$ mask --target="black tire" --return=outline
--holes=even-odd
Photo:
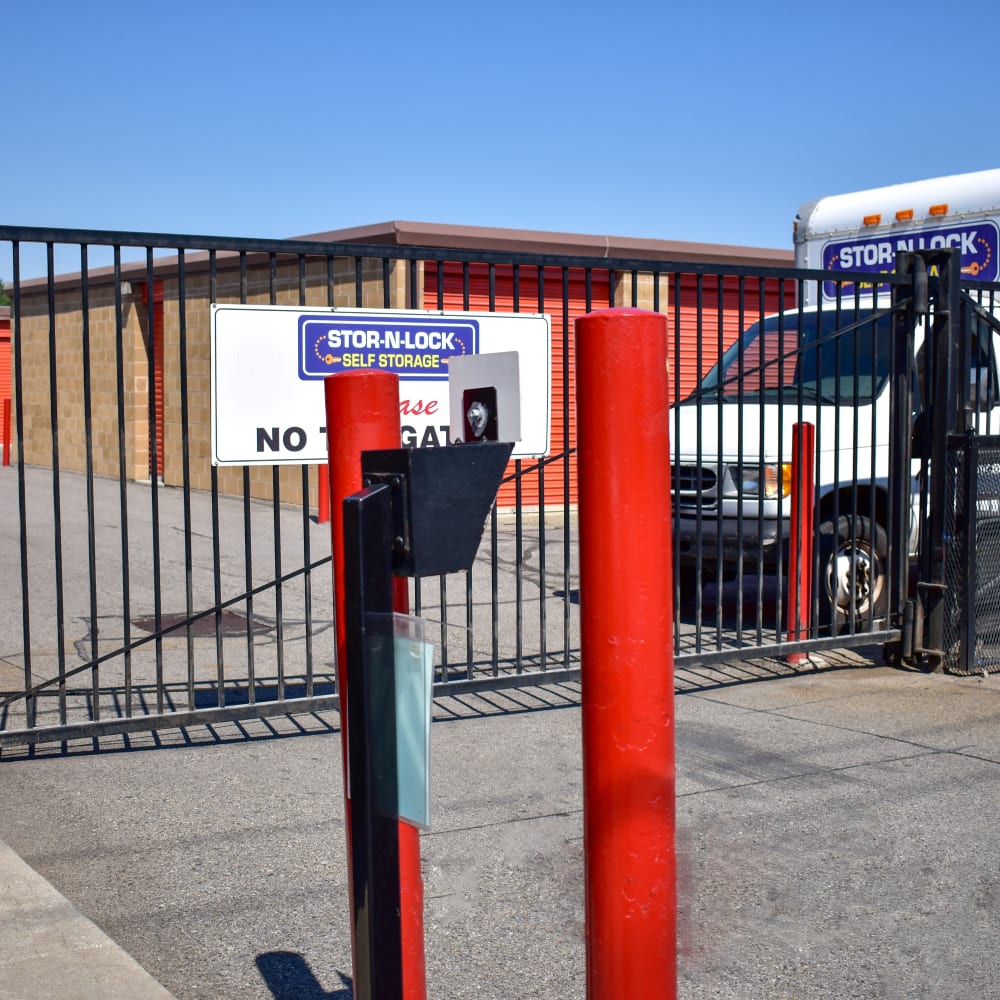
[[[867,517],[843,515],[834,522],[832,518],[821,523],[819,531],[820,541],[819,561],[820,571],[819,587],[820,623],[835,634],[850,631],[852,613],[856,631],[865,623],[885,616],[888,604],[888,590],[886,574],[888,551],[886,535],[881,525]]]
[[[676,580],[678,591],[679,607],[683,607],[694,600],[698,590],[696,566],[681,563],[676,570]]]
[[[681,605],[693,602],[706,586],[716,582],[717,573],[714,562],[709,569],[704,564],[701,569],[701,587],[698,583],[698,570],[694,564],[683,563],[675,569],[675,579],[679,593]]]

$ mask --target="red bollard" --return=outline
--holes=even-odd
[[[787,613],[788,640],[792,642],[808,638],[810,629],[814,518],[815,426],[810,423],[804,422],[793,425],[792,447],[791,499],[789,562],[788,566]],[[809,658],[803,653],[793,653],[786,658],[789,663],[801,663]]]
[[[346,786],[347,739],[346,724],[346,643],[344,573],[343,499],[362,489],[361,451],[400,447],[398,376],[383,371],[359,370],[333,375],[325,380],[325,390],[329,467],[330,515],[334,576],[334,595],[337,642],[337,684],[341,702],[341,734]],[[419,830],[400,820],[399,835],[403,995],[406,1000],[424,1000],[426,993],[423,922],[423,885],[420,867]],[[397,578],[394,582],[394,606],[397,612],[408,612],[407,579]],[[350,803],[346,800],[346,818],[349,852],[350,848]]]
[[[613,309],[590,314],[576,321],[576,357],[579,506],[587,997],[596,1000],[613,997],[676,998],[676,884],[670,461],[668,430],[667,328],[664,315],[631,309]]]

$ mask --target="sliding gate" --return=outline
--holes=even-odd
[[[891,419],[889,385],[899,374],[881,331],[898,331],[911,278],[888,275],[875,338],[865,349],[847,315],[857,308],[857,276],[842,275],[827,342],[798,340],[806,287],[830,277],[795,269],[288,241],[256,241],[0,227],[0,272],[12,300],[13,465],[0,470],[0,604],[0,747],[320,711],[337,706],[329,528],[321,518],[317,466],[218,468],[209,463],[209,316],[211,303],[545,312],[553,318],[552,452],[545,460],[512,462],[472,572],[411,585],[411,609],[429,620],[437,648],[437,692],[460,696],[519,686],[575,682],[579,676],[575,423],[572,338],[575,317],[611,305],[632,305],[666,313],[672,399],[683,402],[670,416],[677,457],[673,479],[675,552],[662,555],[675,569],[675,660],[678,690],[812,667],[835,651],[899,641],[906,611],[911,474],[907,463],[897,495],[890,488],[886,426],[909,443],[911,413]],[[809,607],[787,583],[791,483],[784,469],[785,430],[775,431],[776,463],[747,442],[770,440],[761,402],[773,390],[796,422],[818,422],[817,435],[848,455],[818,505]],[[779,313],[774,353],[730,365],[727,386],[705,386],[715,365],[725,364],[742,332]],[[764,549],[764,506],[747,496],[776,464],[778,499],[766,526],[777,541]],[[719,407],[736,400],[742,413],[737,449],[719,418]],[[841,394],[840,407],[819,407],[808,392],[821,392],[826,364],[826,391]],[[735,512],[742,535],[733,549],[722,510]],[[852,417],[851,392],[873,416],[867,423]],[[804,624],[790,636],[789,606]],[[816,454],[816,483],[830,480]]]

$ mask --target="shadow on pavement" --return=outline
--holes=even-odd
[[[338,971],[341,987],[328,991],[319,983],[305,958],[296,952],[276,951],[257,955],[256,964],[261,975],[275,1000],[352,1000],[353,994],[351,979]]]

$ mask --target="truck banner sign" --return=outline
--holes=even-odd
[[[896,233],[873,233],[869,236],[824,244],[822,255],[822,268],[827,271],[861,271],[876,274],[894,273],[896,253],[901,251],[958,248],[961,256],[961,270],[963,277],[973,280],[993,282],[998,280],[1000,257],[1000,233],[996,224],[987,220],[969,224]],[[841,283],[826,280],[823,284],[823,298],[831,299],[856,292],[855,282]],[[888,284],[858,283],[861,293],[888,292]]]
[[[336,373],[365,369],[386,371],[399,376],[401,446],[447,445],[450,431],[448,379],[449,361],[456,356],[514,351],[519,355],[522,439],[514,445],[513,458],[541,457],[550,451],[551,325],[547,314],[438,312],[419,310],[354,310],[218,304],[212,306],[212,463],[216,465],[324,464],[328,457],[326,421],[323,379]]]

